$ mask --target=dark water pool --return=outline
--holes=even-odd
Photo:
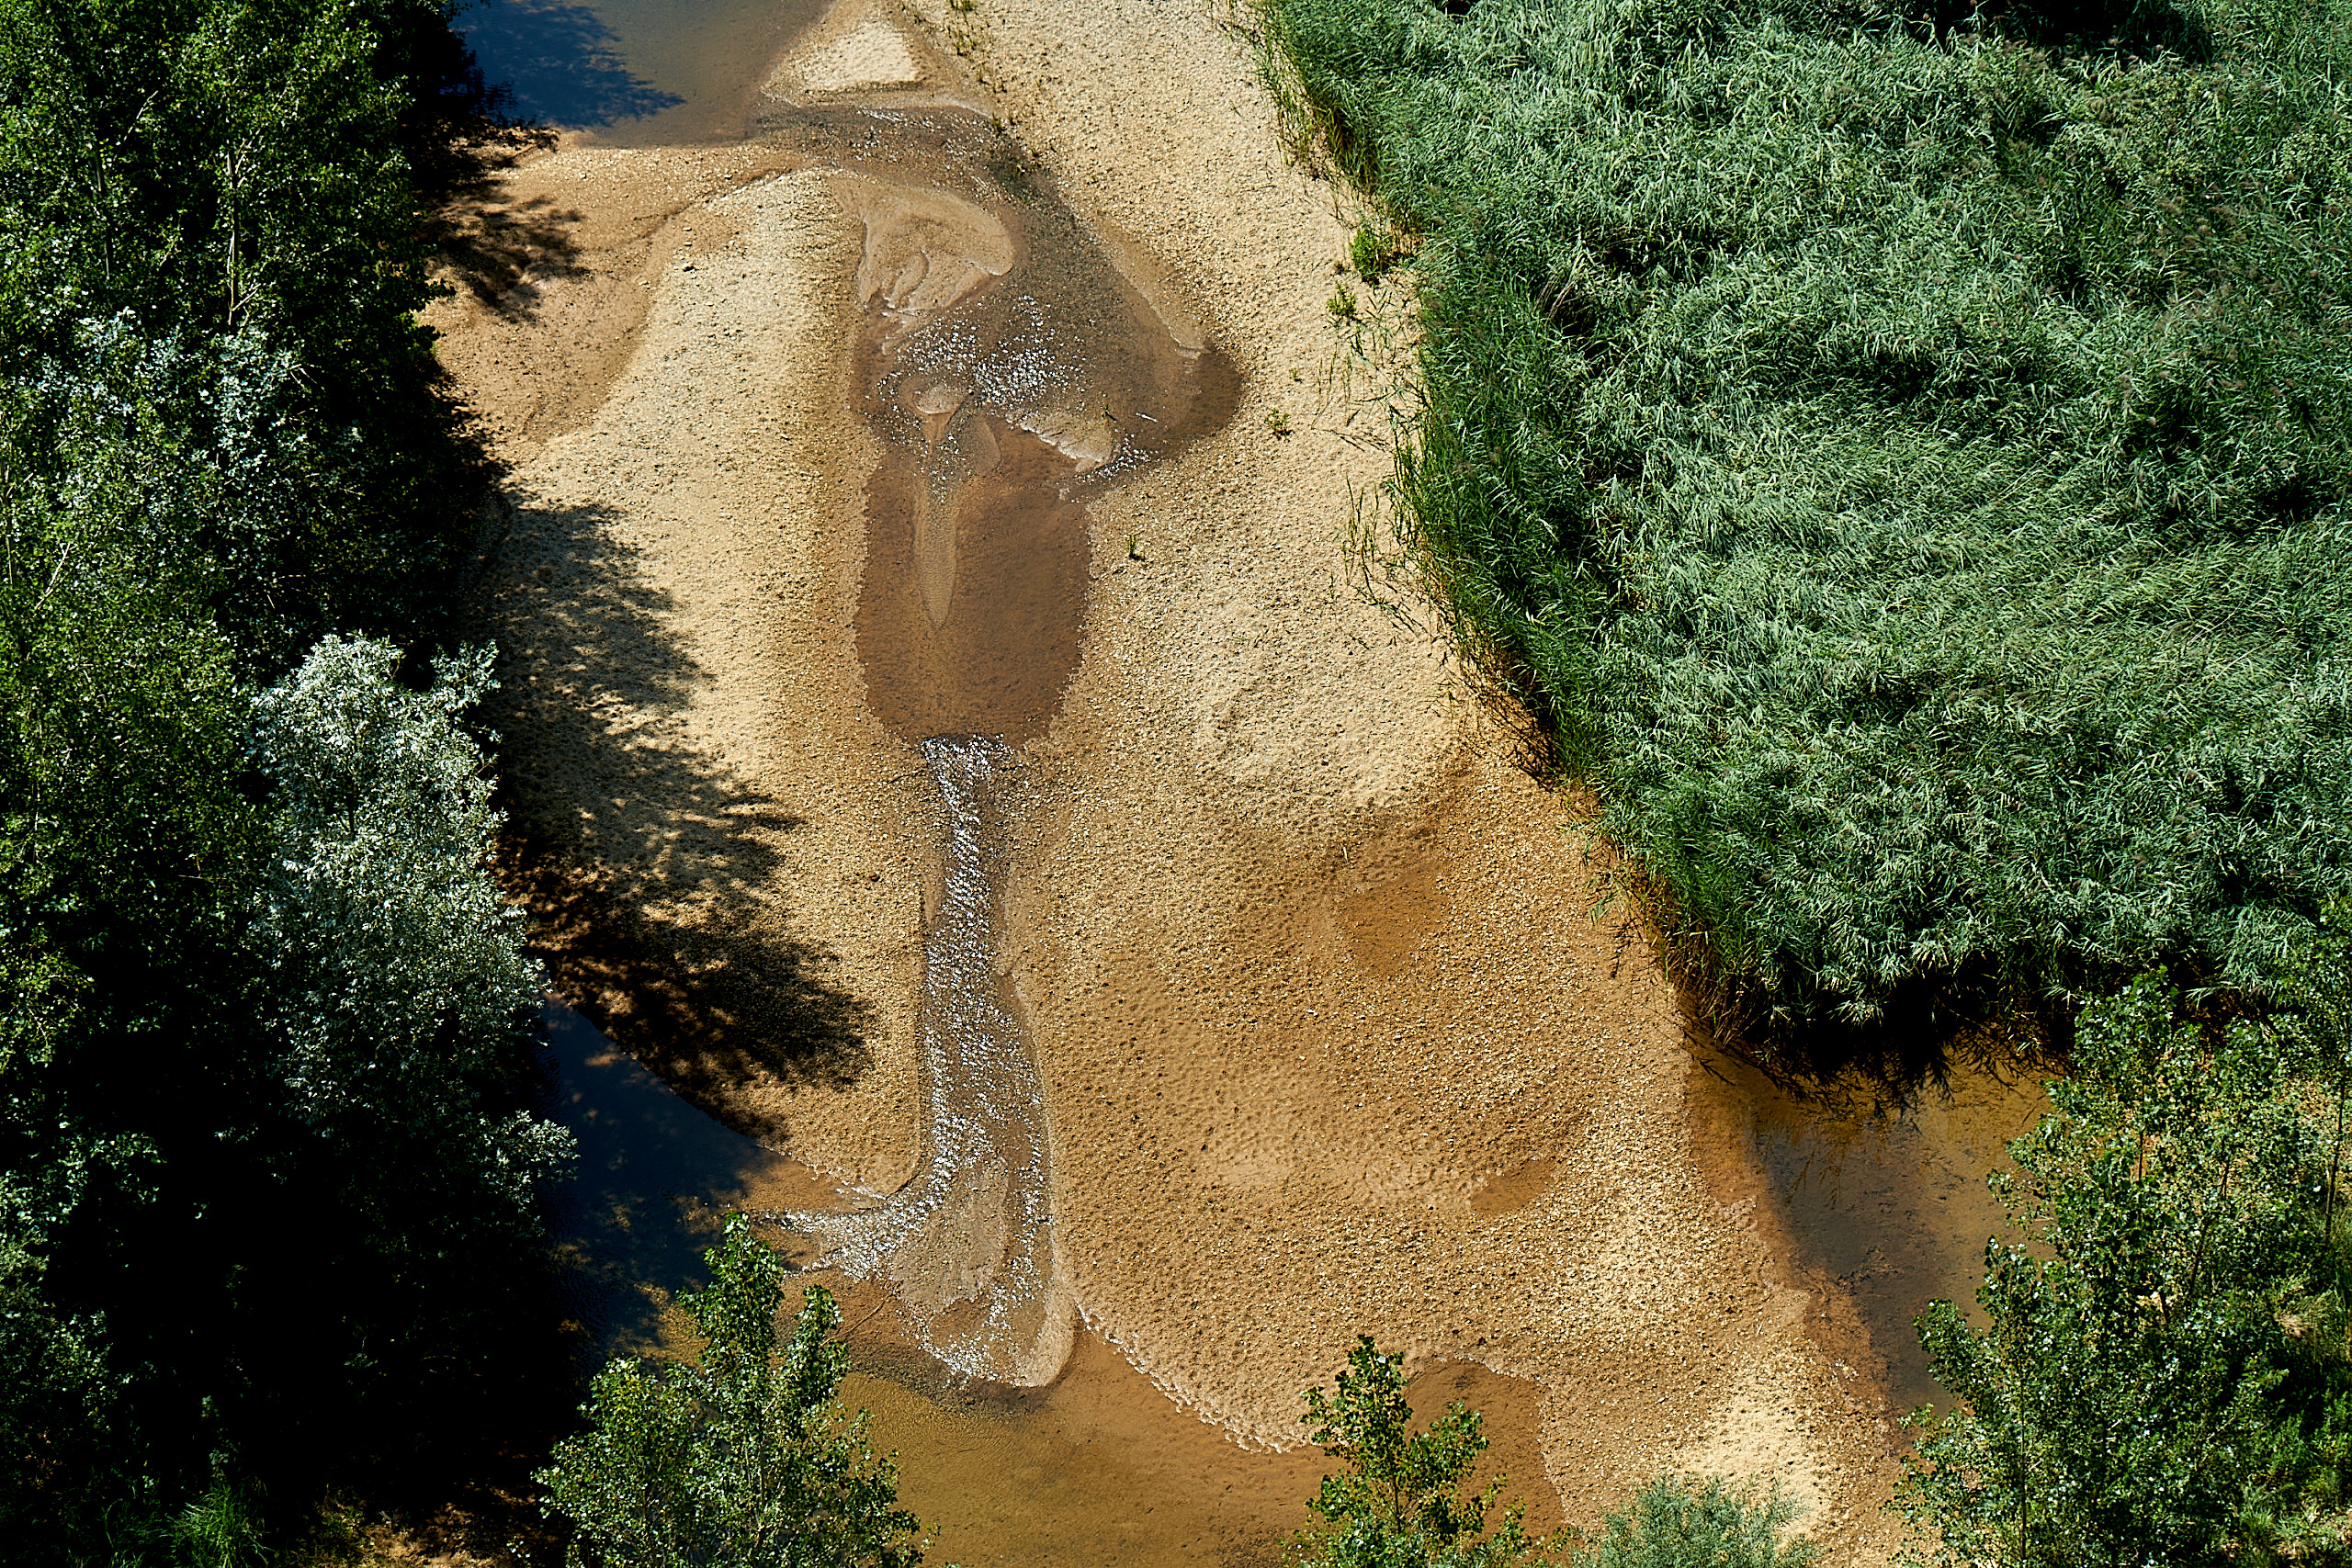
[[[621,145],[670,145],[729,141],[743,137],[771,68],[798,33],[824,12],[823,0],[478,0],[457,19],[489,83],[510,90],[514,112],[557,129],[587,131],[596,140]]]

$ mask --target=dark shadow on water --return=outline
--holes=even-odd
[[[595,9],[563,0],[482,0],[461,19],[465,33],[485,78],[505,88],[517,113],[531,119],[571,128],[601,128],[623,119],[655,114],[684,102],[679,95],[661,89],[630,70],[616,34]]]
[[[1814,1335],[1860,1380],[1869,1380],[1890,1415],[1950,1399],[1930,1374],[1913,1321],[1933,1299],[1953,1300],[1981,1322],[1974,1302],[1989,1238],[2016,1239],[1986,1178],[2009,1165],[2006,1145],[2029,1130],[2045,1109],[2048,1064],[2000,1050],[1939,1052],[1932,1072],[1898,1079],[1856,1070],[1829,1077],[1774,1076],[1746,1058],[1701,1049],[1686,1086],[1695,1155],[1719,1202],[1748,1208],[1766,1247],[1791,1283],[1814,1293]]]
[[[533,291],[508,292],[532,270],[545,278],[583,276],[571,231],[582,216],[542,200],[510,205],[503,199],[502,181],[526,156],[551,149],[556,135],[527,114],[518,117],[511,90],[489,84],[473,51],[444,24],[425,27],[411,51],[418,57],[424,85],[402,121],[413,186],[425,215],[423,237],[437,281],[460,286],[477,300],[510,316],[528,315]]]
[[[582,131],[603,144],[646,146],[703,144],[737,141],[746,134],[774,62],[823,10],[824,0],[486,0],[461,20],[484,77],[505,94],[514,112],[536,122]]]
[[[577,1177],[551,1195],[548,1217],[560,1260],[560,1297],[585,1370],[616,1352],[658,1342],[662,1312],[678,1291],[707,1282],[701,1252],[718,1240],[726,1211],[741,1208],[806,1207],[835,1201],[834,1190],[802,1167],[729,1130],[684,1101],[568,1007],[551,1002],[547,1010],[550,1060],[541,1111],[571,1130],[579,1146]]]

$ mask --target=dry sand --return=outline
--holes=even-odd
[[[1691,1049],[1673,994],[1638,929],[1596,908],[1602,885],[1572,806],[1519,768],[1511,726],[1465,682],[1440,638],[1351,591],[1351,499],[1385,474],[1385,416],[1341,395],[1328,299],[1345,245],[1344,196],[1287,161],[1247,48],[1199,6],[1132,0],[985,0],[970,14],[854,2],[777,69],[779,94],[922,81],[1007,118],[1162,311],[1222,344],[1249,377],[1231,426],[1094,502],[1092,595],[1081,664],[1050,734],[1030,747],[1032,795],[1008,897],[1009,966],[1047,1085],[1061,1264],[1086,1319],[1174,1396],[1250,1443],[1295,1443],[1297,1388],[1329,1377],[1358,1332],[1430,1360],[1469,1359],[1542,1387],[1542,1459],[1569,1519],[1585,1523],[1660,1470],[1767,1475],[1796,1493],[1842,1562],[1885,1558],[1891,1433],[1868,1386],[1808,1334],[1838,1303],[1794,1288],[1752,1205],[1717,1202],[1684,1111]],[[512,172],[494,203],[524,281],[466,290],[436,309],[446,360],[513,462],[514,520],[484,605],[507,656],[502,727],[516,852],[571,998],[711,1110],[845,1183],[888,1191],[914,1162],[913,1007],[933,829],[915,753],[866,713],[852,628],[863,561],[859,493],[875,452],[842,387],[861,231],[820,173],[785,174],[758,145],[675,152],[562,147]]]

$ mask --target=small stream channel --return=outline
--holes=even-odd
[[[1044,734],[1078,665],[1086,610],[1090,497],[1230,418],[1239,378],[1216,347],[1179,339],[1002,129],[965,109],[931,106],[878,115],[830,109],[771,110],[766,134],[847,174],[832,188],[864,230],[853,292],[861,315],[851,375],[883,454],[865,491],[865,559],[854,636],[870,711],[922,755],[938,794],[940,898],[927,926],[918,1030],[923,1083],[918,1170],[904,1189],[866,1205],[774,1213],[772,1218],[820,1242],[829,1267],[891,1284],[922,1348],[962,1375],[1020,1387],[1050,1384],[1070,1351],[1077,1310],[1059,1272],[1052,1226],[1051,1152],[1044,1094],[1016,998],[1000,971],[1001,884],[1019,821],[1023,744]]]
[[[1043,1089],[1011,988],[999,973],[998,865],[1003,811],[997,793],[1011,759],[999,741],[967,737],[929,739],[922,748],[941,792],[947,826],[941,906],[926,932],[920,1032],[924,1105],[917,1173],[903,1188],[870,1206],[763,1210],[768,1218],[822,1243],[825,1262],[856,1278],[888,1280],[916,1325],[923,1349],[965,1376],[1022,1387],[1050,1383],[1068,1356],[1077,1314],[1058,1279],[1051,1225],[1051,1159]]]
[[[559,1224],[572,1268],[572,1313],[590,1354],[664,1342],[668,1294],[700,1277],[699,1255],[729,1207],[768,1216],[800,1263],[839,1286],[857,1370],[844,1394],[876,1412],[878,1440],[903,1452],[905,1501],[947,1529],[938,1555],[969,1564],[1273,1562],[1324,1468],[1317,1453],[1249,1454],[1168,1399],[1080,1322],[1056,1263],[1046,1108],[1017,1005],[998,969],[1004,869],[1018,840],[1023,742],[1044,733],[1077,661],[1085,613],[1089,496],[1231,417],[1239,379],[1216,349],[1171,332],[1005,131],[965,109],[783,109],[759,96],[773,61],[822,10],[815,0],[495,0],[467,21],[488,76],[514,82],[521,109],[610,141],[648,145],[763,134],[842,175],[835,189],[865,230],[853,380],[885,453],[865,491],[866,562],[854,633],[874,713],[925,758],[936,792],[941,894],[926,929],[920,1027],[923,1115],[915,1178],[893,1195],[848,1193],[694,1111],[566,1009],[552,1011],[556,1110],[582,1140],[582,1173]],[[1904,1107],[1793,1098],[1751,1069],[1716,1060],[1695,1066],[1689,1086],[1696,1148],[1722,1202],[1749,1205],[1796,1279],[1839,1306],[1815,1329],[1900,1409],[1935,1396],[1907,1321],[1930,1296],[1968,1297],[1997,1216],[1982,1179],[2038,1105],[2037,1093],[1975,1074]],[[1533,1393],[1479,1367],[1443,1368],[1444,1393],[1484,1405],[1514,1475],[1540,1474]]]

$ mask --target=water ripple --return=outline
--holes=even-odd
[[[1052,1227],[1050,1156],[1038,1070],[996,961],[1000,929],[994,863],[1000,852],[1000,796],[1012,760],[998,741],[970,737],[932,739],[922,747],[941,794],[947,826],[942,903],[926,936],[920,1033],[924,1109],[919,1169],[904,1188],[872,1207],[844,1212],[778,1214],[778,1221],[820,1241],[825,1266],[893,1284],[933,1355],[969,1376],[1032,1386],[1051,1381],[1069,1350],[1075,1314],[1057,1269]]]

